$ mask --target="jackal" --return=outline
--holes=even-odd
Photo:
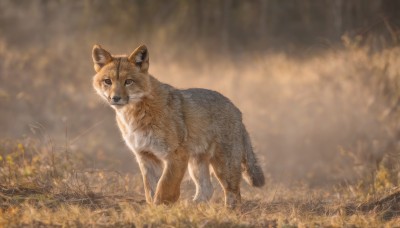
[[[136,156],[142,174],[146,199],[147,203],[171,203],[177,201],[180,195],[180,185],[186,170],[189,166],[189,173],[196,186],[196,191],[193,201],[198,202],[206,201],[210,199],[213,193],[213,187],[210,180],[210,167],[223,188],[225,196],[225,206],[234,207],[241,201],[240,190],[241,174],[251,186],[260,187],[264,185],[264,176],[253,151],[250,139],[242,120],[242,115],[238,108],[227,98],[217,92],[205,89],[193,88],[184,90],[180,90],[159,81],[148,73],[149,65],[149,53],[147,48],[143,45],[134,50],[129,56],[114,56],[98,45],[94,45],[92,55],[96,74],[93,79],[93,85],[98,94],[116,111],[116,120],[126,143]]]

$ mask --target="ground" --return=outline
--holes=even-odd
[[[223,194],[217,182],[213,183],[216,191],[210,203],[196,205],[191,202],[191,196],[194,192],[194,185],[188,177],[182,184],[182,197],[176,204],[157,206],[147,204],[144,198],[140,175],[131,173],[122,173],[108,170],[78,169],[83,160],[75,156],[65,157],[65,154],[52,154],[51,150],[36,144],[2,140],[1,147],[2,151],[0,171],[0,226],[7,227],[39,226],[64,227],[112,226],[121,227],[286,227],[394,227],[400,223],[400,195],[397,188],[383,188],[379,191],[357,185],[343,185],[328,189],[313,189],[299,183],[284,185],[268,180],[265,187],[256,190],[242,182],[242,204],[235,210],[226,209],[223,205]]]

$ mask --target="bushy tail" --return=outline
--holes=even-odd
[[[258,165],[256,156],[253,151],[252,145],[248,133],[244,127],[243,125],[244,134],[243,135],[244,152],[242,160],[242,173],[243,177],[246,181],[248,183],[252,186],[256,187],[260,187],[264,186],[265,182],[265,178],[262,170],[260,166]]]

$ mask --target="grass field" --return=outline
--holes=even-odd
[[[135,0],[93,1],[0,0],[0,227],[287,227],[400,227],[400,62],[398,1],[385,0],[331,1],[225,1],[151,1]],[[214,179],[215,194],[209,204],[195,205],[190,202],[196,188],[188,176],[183,180],[180,200],[171,206],[153,206],[145,203],[141,177],[134,155],[127,148],[116,125],[114,112],[92,89],[93,66],[91,51],[95,42],[115,54],[128,54],[143,42],[150,50],[150,73],[161,81],[179,88],[199,87],[219,91],[231,100],[242,111],[245,124],[266,177],[266,186],[257,190],[242,182],[242,205],[234,210],[224,209],[222,189]]]
[[[68,53],[67,59],[56,51],[39,47],[15,48],[0,40],[0,57],[5,60],[0,65],[5,84],[0,85],[0,123],[2,127],[0,146],[0,226],[9,227],[73,226],[166,227],[395,227],[400,225],[400,195],[397,188],[400,168],[398,140],[400,136],[399,124],[400,84],[400,49],[396,47],[375,50],[373,45],[364,45],[344,37],[343,46],[294,56],[283,53],[258,54],[254,53],[238,57],[221,55],[209,56],[198,49],[192,57],[150,48],[152,64],[149,71],[161,80],[181,88],[200,87],[218,90],[231,99],[242,111],[267,179],[266,187],[256,190],[242,183],[242,205],[234,211],[223,208],[223,193],[217,182],[213,183],[216,192],[209,204],[195,205],[190,202],[195,187],[189,178],[185,178],[179,203],[170,206],[152,206],[145,203],[142,184],[135,160],[124,144],[116,127],[112,111],[97,98],[91,86],[92,67],[89,42],[86,49]],[[54,44],[57,50],[63,50],[65,44]]]
[[[277,183],[270,182],[262,189],[251,189],[243,183],[243,201],[240,207],[235,210],[225,209],[223,205],[223,195],[218,185],[214,183],[217,191],[209,204],[194,205],[190,200],[190,196],[194,191],[194,185],[189,180],[185,180],[182,186],[182,198],[177,204],[170,206],[161,206],[147,205],[144,199],[141,182],[139,175],[127,174],[104,170],[81,170],[85,161],[75,156],[68,157],[67,153],[57,155],[52,153],[51,148],[41,145],[36,145],[30,140],[21,141],[4,141],[0,144],[2,152],[0,174],[0,225],[5,227],[38,226],[69,226],[86,227],[90,226],[145,227],[299,227],[394,227],[400,223],[399,211],[400,195],[395,188],[387,188],[373,194],[355,185],[350,185],[328,189],[312,189],[301,185],[283,186]],[[375,183],[388,181],[382,173]]]

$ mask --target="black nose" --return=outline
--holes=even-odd
[[[118,96],[117,96],[113,96],[112,98],[113,102],[117,102],[122,98]]]

